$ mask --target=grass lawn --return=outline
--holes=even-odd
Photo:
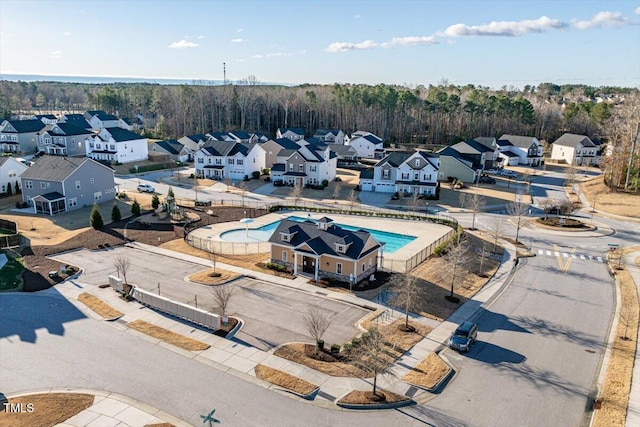
[[[25,427],[29,426],[50,427],[60,424],[77,414],[93,405],[94,399],[93,395],[69,393],[50,393],[23,396],[9,399],[9,402],[14,404],[21,403],[25,409],[27,404],[33,404],[33,412],[12,412],[0,411],[0,424],[4,427]]]
[[[603,388],[599,396],[603,400],[601,409],[596,410],[592,426],[597,427],[624,426],[631,384],[633,367],[636,347],[639,317],[638,310],[638,296],[635,283],[627,270],[615,270],[619,287],[621,302],[620,317],[618,323],[615,337]],[[617,261],[610,264],[615,268]]]
[[[127,324],[127,326],[133,329],[155,338],[159,339],[167,343],[189,351],[202,351],[208,349],[210,345],[176,333],[141,320],[136,320]]]
[[[124,314],[115,309],[98,298],[92,295],[85,292],[79,295],[78,300],[84,304],[99,315],[106,319],[112,319],[120,317]]]
[[[433,389],[444,378],[451,372],[451,368],[435,353],[431,353],[425,358],[419,364],[403,377],[403,381],[404,381],[429,389]]]
[[[257,378],[259,378],[299,394],[302,395],[307,395],[314,391],[317,387],[316,385],[282,371],[280,371],[264,365],[257,365],[254,369]]]
[[[7,255],[7,262],[0,270],[0,290],[7,290],[14,289],[21,285],[22,281],[21,274],[24,268],[23,261],[21,257],[13,258]]]
[[[604,179],[601,175],[600,177],[587,181],[581,184],[581,188],[583,193],[587,198],[592,206],[595,206],[596,211],[601,211],[619,215],[640,218],[640,194],[626,193],[622,191],[611,191],[609,187],[604,184]]]

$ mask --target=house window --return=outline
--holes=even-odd
[[[115,146],[116,145],[112,144],[111,143],[110,148],[112,151],[115,151]]]
[[[336,273],[338,274],[342,274],[342,265],[341,263],[337,263],[336,266]]]
[[[42,189],[46,189],[47,187],[46,182],[40,182],[40,188]]]
[[[283,262],[287,262],[288,258],[288,253],[285,251],[283,251],[282,254],[282,260]]]
[[[304,164],[300,164],[299,167],[299,172],[304,172]]]
[[[28,180],[24,183],[25,188],[30,189],[34,188],[33,187],[33,185],[32,181]]]
[[[71,198],[67,200],[67,203],[68,207],[73,207],[77,205],[77,198]]]
[[[294,171],[294,164],[289,164],[289,171]]]
[[[14,170],[9,170],[8,175],[8,177],[15,177],[16,175],[16,171]]]
[[[198,157],[197,162],[200,164],[204,163],[204,158],[200,157]]]
[[[420,166],[420,161],[419,159],[415,159],[415,166],[418,167]]]
[[[218,158],[217,157],[215,162],[217,165],[221,165],[222,163],[222,159]]]
[[[316,165],[311,165],[310,168],[310,172],[316,172]]]
[[[384,179],[388,179],[390,175],[389,170],[383,170],[382,172],[382,176]]]
[[[401,175],[401,179],[404,180],[408,180],[409,178],[409,173],[402,173]]]
[[[369,267],[370,269],[373,265],[373,260],[371,257],[369,260]]]
[[[51,139],[49,138],[45,138],[45,142],[46,144],[50,144],[51,143]]]
[[[337,244],[336,247],[337,252],[342,253],[344,253],[345,252],[344,245]]]
[[[415,172],[417,173],[414,173],[414,180],[417,181],[419,180],[419,173]]]
[[[291,241],[290,240],[290,235],[285,233],[281,233],[281,237],[282,241],[287,242]]]
[[[237,165],[243,165],[243,159],[238,159],[237,161]]]
[[[6,191],[6,186],[3,184],[1,187],[1,191],[0,191],[1,193],[5,193]]]
[[[95,183],[95,179],[94,178],[90,178],[90,183],[93,184]]]
[[[230,165],[234,165],[235,162],[234,159],[230,158],[228,160],[228,164]]]
[[[89,148],[92,149],[94,149],[94,143],[92,142],[89,143]]]
[[[366,266],[366,265],[363,261],[362,266],[362,272],[365,272]]]
[[[102,199],[102,192],[95,192],[94,195],[94,201],[98,201]]]
[[[101,149],[101,144],[96,144],[96,148],[99,149]]]
[[[75,185],[76,189],[80,189],[81,187],[81,182],[79,181],[75,181]]]

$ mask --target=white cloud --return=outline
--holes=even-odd
[[[362,16],[358,14],[354,16],[354,19],[360,19],[361,17]]]
[[[231,39],[231,42],[236,43],[241,43],[246,41],[245,39],[241,38],[235,38]]]
[[[62,54],[62,52],[58,50],[57,51],[53,51],[49,53],[49,58],[60,58]]]
[[[370,40],[367,40],[359,43],[337,42],[333,43],[328,46],[325,50],[332,53],[345,52],[355,50],[362,50],[374,48],[378,47],[378,44]]]
[[[628,20],[622,16],[620,12],[614,12],[604,11],[596,14],[589,20],[577,21],[573,23],[574,27],[582,30],[595,28],[612,27],[619,27],[628,24]],[[640,8],[638,8],[637,13]]]
[[[203,39],[206,37],[204,35],[201,35],[197,36],[197,39]]]
[[[188,41],[184,39],[179,41],[174,42],[167,47],[177,49],[192,48],[197,47],[200,45],[199,44],[192,42]]]
[[[292,56],[306,54],[307,50],[299,50],[301,51],[289,52],[276,52],[264,54],[256,54],[252,56],[252,58],[259,59],[265,58],[282,57],[290,57]]]
[[[410,36],[406,37],[394,37],[390,42],[386,42],[382,44],[383,47],[404,46],[412,46],[429,45],[433,45],[438,43],[433,36]]]
[[[240,28],[235,31],[238,33],[240,33],[244,31],[242,28]]]
[[[69,36],[70,34],[70,32],[66,31],[68,32],[63,32],[63,36]]]
[[[634,13],[640,15],[640,6],[636,8],[634,12],[636,12]]]
[[[476,26],[469,26],[465,24],[455,24],[448,27],[445,31],[437,34],[446,37],[477,36],[506,36],[511,37],[531,33],[540,33],[552,29],[561,29],[567,27],[568,24],[562,22],[556,19],[552,19],[546,16],[533,20],[511,21],[494,21],[488,24]]]

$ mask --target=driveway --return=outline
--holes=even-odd
[[[310,306],[317,306],[333,320],[324,338],[327,344],[342,343],[350,339],[358,333],[356,322],[370,312],[366,309],[286,287],[247,278],[242,278],[224,286],[234,286],[237,290],[228,309],[228,313],[239,317],[245,321],[245,325],[236,338],[260,349],[267,350],[288,342],[302,341],[309,342],[313,341],[304,327],[303,319]],[[59,255],[54,258],[60,261],[79,266],[85,270],[78,281],[84,284],[97,285],[107,283],[109,274],[117,275],[112,261],[119,255],[125,255],[132,263],[127,275],[127,281],[146,290],[152,290],[175,300],[193,305],[197,302],[198,307],[217,312],[215,301],[208,286],[185,281],[186,277],[207,267],[185,261],[126,247],[122,247],[103,251],[94,251],[82,250]]]

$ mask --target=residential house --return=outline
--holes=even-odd
[[[103,128],[99,133],[88,138],[85,143],[87,156],[95,160],[118,163],[129,163],[148,159],[148,145],[147,138],[141,136],[128,130],[117,127]]]
[[[128,118],[119,118],[118,123],[118,127],[131,131],[135,128],[132,120]]]
[[[150,157],[152,153],[158,153],[167,154],[171,160],[184,162],[188,160],[188,156],[181,155],[184,147],[181,143],[174,139],[165,140],[157,141],[150,143],[148,150]]]
[[[358,154],[355,148],[349,145],[343,145],[333,144],[329,146],[332,151],[336,153],[337,157],[338,164],[346,164],[357,163],[358,158]]]
[[[10,156],[2,156],[0,159],[0,193],[6,193],[9,185],[11,186],[12,192],[14,195],[16,192],[16,183],[19,182],[19,176],[28,169],[28,166]]]
[[[505,134],[498,138],[497,143],[501,152],[509,151],[518,155],[519,159],[518,163],[523,165],[536,166],[540,165],[542,160],[542,152],[543,150],[541,142],[537,138],[528,136],[518,136]]]
[[[43,114],[41,115],[34,115],[30,118],[32,119],[36,119],[41,121],[46,125],[50,124],[54,124],[58,122],[58,118],[55,115],[51,114]]]
[[[570,165],[595,165],[599,163],[598,152],[599,147],[588,137],[584,135],[580,135],[565,133],[552,144],[551,160],[562,161]]]
[[[228,132],[211,132],[206,134],[208,138],[208,140],[219,141],[232,141],[236,140],[237,142],[241,142],[243,141],[237,140],[231,136]]]
[[[424,151],[396,151],[387,155],[374,166],[372,179],[368,170],[361,173],[360,187],[362,191],[371,191],[387,193],[398,193],[406,195],[415,193],[427,196],[435,196],[437,191],[440,160],[437,154]]]
[[[260,144],[265,151],[265,167],[271,169],[275,163],[284,163],[287,157],[299,148],[301,148],[299,144],[292,140],[287,138],[280,138],[273,140],[268,140]],[[280,160],[278,159],[279,153],[283,150],[293,150],[284,156]]]
[[[328,144],[333,144],[344,145],[345,141],[345,135],[343,131],[338,129],[319,129],[314,133],[313,138],[317,138],[321,142]]]
[[[101,110],[94,110],[90,111],[86,111],[83,116],[94,130],[98,130],[99,131],[105,128],[111,128],[120,126],[120,122],[119,118],[114,115],[107,113]]]
[[[443,180],[453,178],[469,183],[475,183],[482,174],[487,166],[493,167],[493,161],[494,149],[488,147],[471,139],[470,141],[463,141],[442,149],[437,152],[440,158],[439,180]]]
[[[372,159],[380,158],[384,157],[384,153],[383,140],[372,134],[367,132],[367,135],[356,135],[356,133],[352,134],[352,138],[346,143],[355,149],[359,158]]]
[[[46,126],[41,120],[35,119],[27,120],[5,120],[0,125],[0,149],[4,152],[18,153],[16,152],[33,153],[37,152],[37,133]]]
[[[276,134],[276,138],[286,138],[290,139],[294,141],[298,141],[304,139],[304,130],[301,128],[278,128]]]
[[[492,137],[476,137],[472,140],[483,145],[493,150],[493,155],[488,154],[487,159],[485,163],[485,169],[489,169],[499,167],[502,160],[499,156],[500,151],[497,142],[496,138]]]
[[[20,177],[23,201],[34,207],[34,213],[52,215],[115,199],[115,191],[114,170],[89,158],[78,158],[44,155],[35,164],[22,173]]]
[[[187,161],[193,161],[194,155],[207,141],[215,139],[209,135],[203,134],[194,134],[181,137],[178,142],[182,144],[183,148],[180,154],[180,156],[187,159]]]
[[[517,166],[520,162],[520,154],[516,153],[509,150],[501,150],[499,153],[499,160],[500,160],[499,164],[502,166]]]
[[[265,156],[264,149],[258,144],[244,143],[233,141],[209,141],[194,154],[195,168],[197,177],[219,180],[229,178],[233,180],[242,180],[246,177],[251,177],[253,173],[257,171],[261,173],[265,166]]]
[[[297,185],[301,186],[312,185],[321,185],[325,180],[329,182],[335,180],[337,165],[337,155],[327,145],[310,143],[303,141],[301,146],[296,149],[282,149],[278,155],[278,163],[274,164],[271,169],[271,180],[274,182],[282,182],[288,185]]]
[[[86,156],[85,140],[92,136],[93,132],[84,128],[79,127],[72,123],[58,123],[47,125],[37,133],[38,141],[38,150],[52,155],[75,156]]]
[[[333,224],[331,219],[325,217],[315,221],[298,222],[288,219],[283,219],[269,239],[271,246],[271,262],[285,266],[296,275],[307,275],[312,277],[316,280],[327,277],[352,283],[356,283],[372,275],[382,263],[383,247],[371,234],[363,230],[353,231],[346,230],[337,225]]]
[[[61,116],[58,122],[61,123],[66,123],[73,124],[78,127],[82,128],[86,130],[92,130],[91,126],[82,114],[68,114]]]

